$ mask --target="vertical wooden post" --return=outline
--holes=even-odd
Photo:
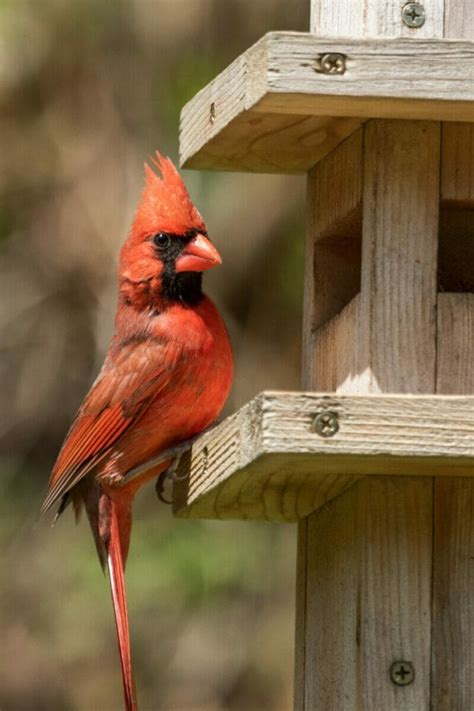
[[[432,480],[428,477],[405,480],[387,477],[367,479],[300,524],[298,589],[304,580],[305,600],[300,602],[297,621],[297,666],[304,665],[304,675],[298,670],[297,709],[366,710],[429,709],[429,691],[432,522]],[[362,192],[362,252],[360,292],[320,334],[316,328],[314,336],[319,365],[324,358],[349,359],[352,370],[339,368],[340,383],[324,381],[325,371],[311,370],[311,354],[307,354],[310,387],[348,389],[358,392],[434,392],[435,375],[435,345],[436,263],[440,133],[439,124],[422,122],[376,121],[366,124],[361,149],[351,137],[352,150],[361,154]],[[416,669],[416,682],[404,688],[396,686],[389,677],[390,665],[397,660],[409,661]],[[320,218],[315,212],[308,233],[308,252],[313,243],[314,261],[318,275],[318,231]],[[325,190],[322,179],[327,168],[324,162],[315,168],[309,180],[309,191],[317,195]],[[345,144],[327,159],[341,173],[347,169],[340,159],[349,147]],[[338,333],[351,334],[352,342],[345,342],[343,350],[352,352],[352,358],[340,355]],[[317,280],[314,286],[314,301],[319,299]],[[335,332],[330,340],[327,335],[330,329]]]
[[[474,207],[474,141],[470,125],[441,127],[437,122],[372,120],[312,170],[308,179],[308,219],[305,285],[304,387],[341,392],[472,393],[474,348],[464,334],[474,328],[474,302],[469,294],[438,294],[438,218],[440,201],[452,208]],[[474,484],[469,480],[444,479],[438,483],[428,476],[404,480],[396,477],[366,479],[299,524],[297,578],[295,708],[299,711],[469,711],[474,705],[474,606],[465,602],[472,594],[473,575],[468,564],[474,546]],[[462,0],[435,0],[425,4],[426,22],[420,29],[407,28],[400,17],[404,2],[383,0],[312,0],[311,30],[319,35],[378,36],[473,37],[474,15]],[[412,665],[416,679],[408,685],[399,684],[389,668],[397,661]]]
[[[432,618],[432,681],[431,704],[435,711],[459,710],[464,711],[474,708],[474,574],[472,562],[474,547],[474,482],[469,478],[453,478],[435,479],[434,500],[434,548]],[[441,194],[440,271],[446,278],[448,283],[440,285],[445,288],[474,292],[474,125],[453,123],[442,126]],[[437,392],[441,394],[469,394],[474,392],[474,295],[470,293],[438,293],[438,345]],[[474,5],[464,0],[446,0],[445,37],[474,39]]]

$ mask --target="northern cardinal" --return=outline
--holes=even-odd
[[[132,671],[124,577],[131,527],[131,503],[138,488],[167,469],[173,461],[168,460],[127,480],[127,473],[159,454],[191,438],[214,422],[221,411],[230,389],[233,369],[232,351],[225,325],[215,306],[201,291],[202,272],[221,263],[220,255],[208,237],[203,219],[192,203],[182,179],[171,161],[157,153],[151,167],[145,164],[145,184],[129,234],[121,250],[118,273],[119,289],[114,334],[100,373],[79,409],[52,471],[42,513],[59,503],[59,514],[71,501],[77,514],[85,506],[102,566],[108,568],[117,631],[126,710],[137,710],[135,686]]]

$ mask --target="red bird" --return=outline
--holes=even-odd
[[[192,203],[181,177],[170,160],[157,153],[153,163],[162,176],[145,164],[145,184],[131,228],[120,254],[118,303],[114,334],[101,371],[78,411],[53,469],[42,514],[58,503],[60,514],[71,500],[77,513],[85,506],[102,566],[108,568],[113,601],[127,711],[134,711],[137,707],[131,660],[124,578],[131,528],[131,504],[138,488],[167,469],[172,463],[171,458],[127,480],[127,473],[165,451],[190,439],[215,421],[225,403],[231,384],[233,369],[232,351],[225,325],[214,304],[201,292],[202,271],[221,263],[220,255],[209,239],[203,219]]]

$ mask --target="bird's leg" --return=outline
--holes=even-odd
[[[205,432],[209,431],[213,427],[210,427],[197,435],[174,448],[174,456],[172,462],[164,471],[159,474],[155,487],[157,495],[160,501],[171,506],[172,501],[165,498],[164,493],[165,484],[166,480],[173,482],[184,480],[188,478],[188,474],[177,476],[176,473],[183,454],[190,449],[196,440]],[[168,450],[170,453],[172,450]]]
[[[175,473],[182,455],[191,448],[198,438],[212,429],[216,425],[212,425],[196,435],[171,448],[165,450],[151,459],[135,467],[127,472],[122,478],[120,482],[120,486],[124,486],[145,472],[157,466],[162,463],[172,460],[170,466],[159,476],[165,478],[170,478],[173,480],[177,480]]]
[[[156,494],[161,502],[166,504],[171,505],[172,501],[165,498],[164,493],[166,479],[172,482],[176,480],[175,474],[179,465],[183,452],[180,453],[176,454],[173,460],[166,470],[160,473],[157,479],[155,487]]]

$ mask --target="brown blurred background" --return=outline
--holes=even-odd
[[[0,0],[0,91],[1,110],[0,193],[0,416],[0,546],[0,707],[2,711],[121,711],[122,695],[109,592],[99,568],[90,532],[84,520],[77,528],[69,511],[52,530],[47,521],[34,525],[52,463],[76,409],[99,368],[111,334],[116,295],[115,272],[118,249],[127,231],[142,184],[143,160],[156,148],[177,160],[179,110],[193,94],[266,31],[307,29],[308,0]],[[174,520],[149,487],[138,499],[127,574],[134,652],[141,709],[176,711],[258,710],[283,711],[291,708],[295,531],[293,527],[237,522],[190,522]],[[224,259],[223,267],[206,277],[207,292],[218,302],[231,332],[238,365],[228,413],[263,389],[298,389],[302,284],[304,180],[295,177],[185,172],[184,178]]]

